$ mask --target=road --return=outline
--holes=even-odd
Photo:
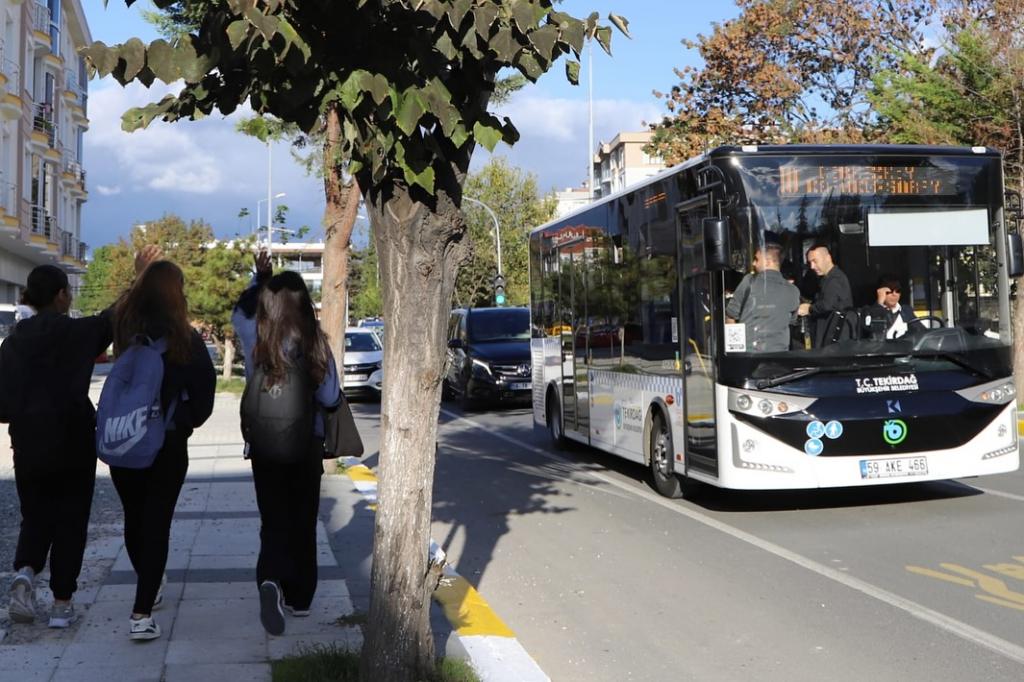
[[[466,413],[444,404],[435,487],[433,537],[444,546],[456,568],[476,586],[553,680],[1024,680],[1024,549],[1019,528],[1024,508],[1024,473],[964,481],[825,491],[737,494],[699,485],[689,500],[665,500],[651,491],[644,468],[586,448],[558,454],[548,446],[545,433],[534,430],[527,409]]]

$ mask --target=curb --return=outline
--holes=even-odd
[[[478,591],[448,563],[444,564],[442,583],[433,594],[468,655],[471,663],[483,682],[551,682],[549,678],[520,644],[514,633],[494,611]],[[376,510],[377,496],[377,480],[375,474],[356,458],[343,458],[347,475],[369,504],[371,510]],[[430,555],[444,559],[443,550],[431,539]]]

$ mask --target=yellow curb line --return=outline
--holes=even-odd
[[[453,629],[461,636],[489,636],[515,638],[515,634],[493,610],[488,603],[468,581],[449,567],[440,585],[433,595],[434,599],[440,604]],[[377,483],[377,477],[366,465],[354,465],[346,468],[345,472],[353,482],[368,483]],[[375,511],[377,505],[372,505],[371,509]]]

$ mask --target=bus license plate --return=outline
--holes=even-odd
[[[514,391],[527,390],[531,389],[531,382],[521,382],[519,383],[514,383],[510,384],[510,389]]]
[[[919,476],[928,474],[927,457],[908,457],[900,458],[876,460],[860,460],[861,479],[869,479]]]

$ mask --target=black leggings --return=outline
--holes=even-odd
[[[268,579],[278,582],[281,587],[285,603],[294,608],[304,610],[309,608],[317,586],[316,530],[318,517],[322,463],[318,461],[286,465],[262,462],[252,459],[252,465],[256,496],[261,518],[260,539],[261,543],[257,567],[257,585]]]
[[[149,616],[158,591],[167,562],[171,526],[175,507],[188,470],[187,439],[170,432],[167,436],[163,447],[150,467],[146,469],[130,469],[111,466],[111,478],[124,507],[125,545],[132,565],[137,575],[137,584],[133,612]]]
[[[29,566],[37,573],[42,572],[49,554],[50,566],[50,586],[57,600],[70,600],[77,588],[77,579],[82,566],[94,487],[96,465],[93,459],[90,466],[55,472],[36,473],[25,467],[15,466],[15,479],[22,518],[14,562],[14,570]]]

